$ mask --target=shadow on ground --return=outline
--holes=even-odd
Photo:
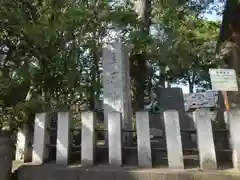
[[[67,166],[61,165],[57,165],[54,163],[47,163],[49,164],[39,165],[24,164],[14,171],[13,176],[13,180],[97,180],[146,180],[204,180],[210,180],[214,179],[219,180],[240,180],[240,173],[233,171],[222,170],[214,171],[201,171],[197,169],[173,170],[166,168],[139,169],[134,167],[118,167],[107,165],[97,165],[93,167],[82,167],[78,165],[71,165]]]

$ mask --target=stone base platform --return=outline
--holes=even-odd
[[[141,169],[137,169],[132,167],[115,167],[107,165],[97,165],[93,167],[88,168],[75,165],[71,166],[65,166],[53,164],[46,164],[38,166],[27,164],[29,165],[24,165],[17,169],[14,173],[14,180],[76,180],[216,180],[240,180],[240,173],[236,171],[232,170],[203,171],[196,169],[173,170],[166,168]]]

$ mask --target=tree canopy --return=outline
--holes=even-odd
[[[203,90],[210,89],[208,73],[208,68],[218,67],[220,63],[215,56],[215,47],[219,32],[220,22],[206,20],[201,16],[207,9],[211,1],[197,1],[193,0],[171,1],[154,0],[145,2],[137,10],[133,1],[121,1],[91,0],[86,1],[76,0],[11,0],[13,1],[4,0],[0,2],[0,82],[0,127],[6,122],[15,128],[22,122],[31,121],[31,115],[40,111],[53,111],[70,109],[76,104],[82,108],[101,111],[102,85],[101,74],[103,70],[102,65],[102,46],[116,35],[124,41],[130,48],[130,61],[140,64],[132,69],[133,85],[137,94],[142,93],[143,100],[135,101],[139,103],[148,104],[156,99],[156,87],[174,83],[188,83],[190,92],[196,89]],[[145,73],[142,77],[138,77],[144,67]]]

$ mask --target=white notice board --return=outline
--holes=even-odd
[[[197,93],[188,94],[184,94],[184,102],[185,108],[186,110],[196,108],[211,108],[216,106],[217,93],[214,91],[209,91],[205,92]]]
[[[238,86],[237,82],[236,73],[234,69],[209,69],[210,77],[212,86],[212,90],[217,91],[238,91]]]

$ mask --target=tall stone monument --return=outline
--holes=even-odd
[[[108,113],[112,112],[117,111],[122,113],[122,129],[132,129],[132,121],[131,102],[130,83],[129,62],[128,53],[124,45],[120,40],[116,40],[116,41],[110,44],[106,45],[103,49],[103,82],[104,98],[103,102],[104,108],[104,120],[105,130],[108,126]],[[124,142],[130,138],[129,133],[124,133]],[[107,136],[105,136],[105,140],[107,140]]]

